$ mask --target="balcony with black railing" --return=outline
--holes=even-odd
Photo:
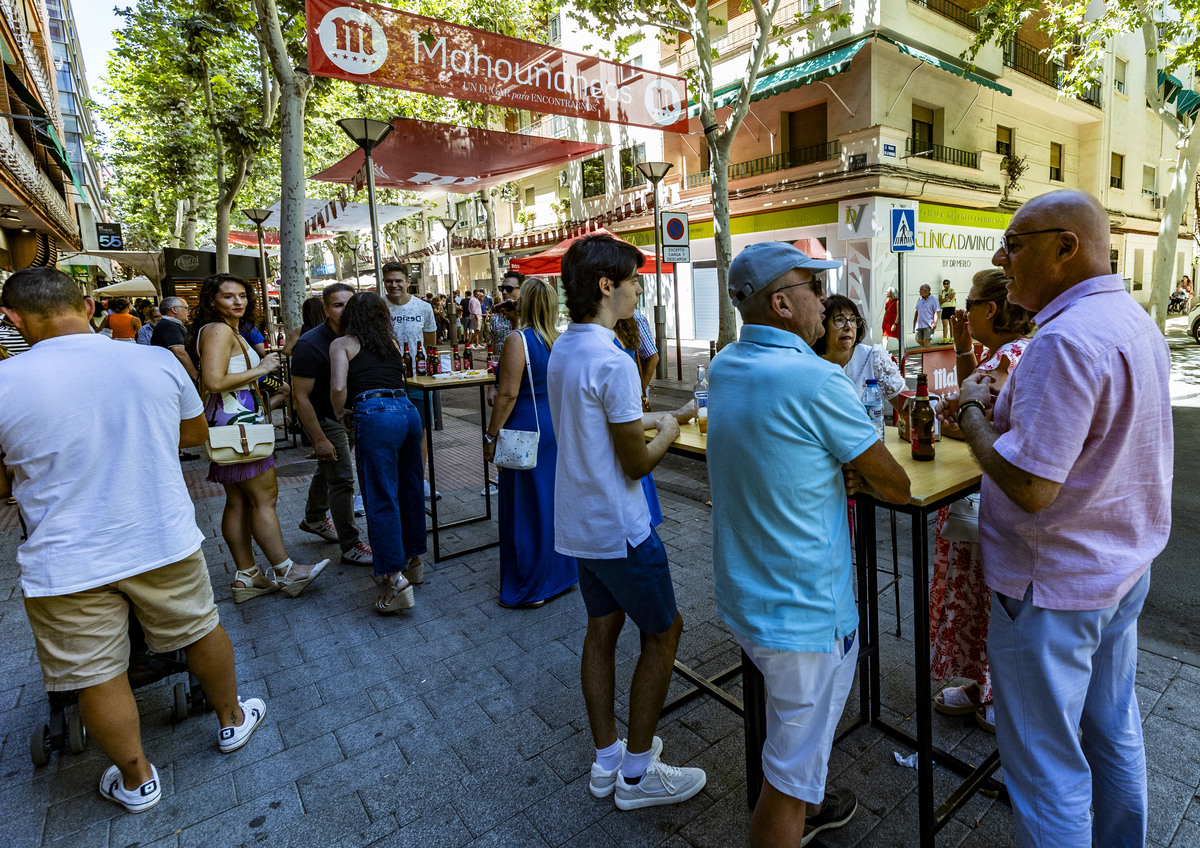
[[[974,31],[979,31],[979,19],[973,10],[967,9],[949,0],[914,0],[915,3]]]
[[[913,138],[909,137],[906,141],[906,152],[910,158],[922,157],[935,161],[975,169],[980,168],[978,163],[979,157],[978,152],[968,151],[935,144],[915,144]]]
[[[841,141],[836,139],[822,144],[728,165],[728,175],[730,180],[736,180],[813,164],[839,158],[841,151]],[[685,183],[686,190],[710,184],[710,172],[706,170],[686,175]]]

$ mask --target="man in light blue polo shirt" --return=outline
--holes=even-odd
[[[812,271],[838,267],[840,262],[815,260],[788,244],[761,243],[748,247],[730,264],[729,292],[744,321],[739,340],[716,355],[709,374],[709,439],[723,447],[707,456],[713,502],[714,590],[719,613],[764,676],[767,693],[767,740],[762,752],[764,781],[751,821],[750,846],[798,848],[820,831],[846,824],[858,806],[852,792],[824,790],[833,735],[851,685],[858,651],[846,500],[865,480],[883,500],[903,504],[909,497],[909,479],[878,438],[843,370],[815,355],[809,345],[824,332],[824,283]]]

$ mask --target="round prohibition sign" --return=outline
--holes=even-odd
[[[684,224],[679,218],[673,218],[666,221],[665,230],[667,236],[673,240],[681,240],[684,236]]]

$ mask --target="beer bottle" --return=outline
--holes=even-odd
[[[464,346],[464,350],[462,362],[463,369],[468,371],[473,369],[473,359],[470,346],[469,344]]]
[[[422,343],[418,341],[416,354],[415,371],[417,376],[427,376],[427,358]]]
[[[406,341],[403,350],[403,365],[406,379],[414,376],[414,364],[409,345]]]
[[[459,371],[463,370],[463,364],[458,346],[457,344],[452,346],[452,371]]]
[[[497,364],[495,358],[493,346],[490,343],[487,348],[487,353],[486,368],[489,373],[494,374],[496,369]]]
[[[428,374],[431,376],[441,373],[441,364],[439,352],[436,347],[429,348],[428,365]]]
[[[930,402],[926,374],[920,373],[917,378],[916,395],[910,415],[910,432],[912,459],[920,461],[930,461],[934,459],[935,452],[934,441],[934,412]]]

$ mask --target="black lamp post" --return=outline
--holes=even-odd
[[[453,230],[457,224],[457,219],[447,216],[438,219],[446,231],[447,255],[447,277],[448,289],[446,315],[449,326],[449,345],[457,344],[457,322],[456,317],[457,304],[454,297],[455,293],[453,279],[453,270],[451,246]]]
[[[356,291],[358,290],[359,280],[358,252],[361,246],[361,234],[357,231],[348,231],[345,237],[345,241],[352,254],[355,280],[354,286]]]
[[[372,153],[373,149],[380,144],[393,129],[392,123],[364,118],[353,119],[341,119],[337,123],[350,138],[364,151],[367,176],[368,198],[377,288],[378,293],[383,296],[383,287],[379,241],[379,232],[375,196]]]
[[[258,208],[241,209],[243,215],[255,224],[256,228],[260,262],[260,275],[263,311],[268,339],[273,339],[274,333],[274,323],[270,305],[268,290],[268,279],[269,269],[265,252],[263,233],[263,223],[273,214],[271,210]]]
[[[655,329],[656,345],[660,352],[660,357],[656,370],[656,378],[665,379],[667,375],[667,365],[664,350],[666,338],[665,331],[665,309],[663,305],[663,297],[661,275],[661,258],[658,199],[659,184],[673,166],[669,163],[659,162],[645,162],[637,165],[638,169],[652,185],[653,195],[653,223],[655,246],[656,303],[655,310]],[[677,343],[679,334],[678,304],[676,298],[676,327]]]

